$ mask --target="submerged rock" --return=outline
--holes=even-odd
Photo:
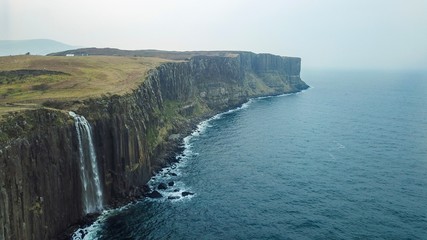
[[[147,196],[150,198],[162,198],[163,196],[161,193],[155,190],[154,191],[148,194]]]
[[[181,194],[183,197],[191,195],[194,195],[194,193],[186,191],[182,192]]]
[[[163,190],[167,189],[167,185],[164,183],[160,183],[157,188],[157,189],[162,190]]]
[[[168,184],[168,186],[174,186],[175,182],[174,184],[174,181],[170,181]]]
[[[169,196],[168,198],[169,200],[180,199],[180,196]]]

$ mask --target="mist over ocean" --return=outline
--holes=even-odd
[[[186,148],[180,162],[163,171],[150,182],[152,186],[173,181],[174,185],[163,191],[164,199],[145,199],[136,204],[106,213],[91,227],[85,239],[425,239],[427,234],[427,74],[415,72],[318,72],[302,72],[302,77],[312,88],[302,93],[252,100],[240,109],[219,115],[201,124],[197,132],[186,138]],[[184,190],[195,194],[177,199],[170,199],[181,195]]]

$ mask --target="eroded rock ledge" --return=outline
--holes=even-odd
[[[79,176],[78,153],[78,144],[72,118],[68,116],[68,109],[86,117],[92,125],[94,141],[104,194],[104,202],[111,204],[118,199],[136,196],[138,192],[154,173],[169,162],[180,142],[179,134],[184,137],[198,121],[222,111],[239,106],[253,97],[297,92],[309,87],[300,79],[300,59],[266,54],[257,54],[246,52],[235,52],[226,56],[194,56],[187,61],[165,63],[150,71],[144,83],[131,93],[120,96],[106,96],[73,104],[47,103],[52,107],[63,109],[41,109],[17,113],[4,118],[0,130],[0,239],[48,239],[55,238],[69,226],[83,218],[82,203],[82,189]]]

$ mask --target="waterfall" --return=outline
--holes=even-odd
[[[101,211],[103,208],[103,195],[100,180],[98,169],[96,153],[93,144],[92,134],[92,130],[90,125],[88,121],[82,116],[77,115],[73,112],[69,112],[69,115],[74,118],[76,131],[77,133],[79,148],[80,170],[80,174],[82,185],[82,198],[84,211],[86,214]]]

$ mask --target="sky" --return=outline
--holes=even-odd
[[[280,55],[302,57],[302,67],[314,69],[326,68],[331,69],[427,69],[427,0],[227,0],[37,0],[0,0],[0,40],[51,39],[75,46],[94,47],[111,47],[125,49],[198,50],[244,50],[259,53],[271,53]]]

